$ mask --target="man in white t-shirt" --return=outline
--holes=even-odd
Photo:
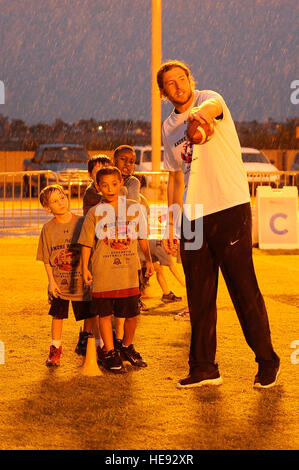
[[[217,314],[216,303],[219,267],[220,267],[240,322],[246,341],[254,352],[259,367],[254,382],[254,387],[267,388],[275,385],[279,370],[280,361],[272,346],[268,318],[263,298],[258,286],[252,259],[251,222],[250,197],[246,172],[241,157],[241,149],[237,133],[228,107],[220,94],[210,90],[199,91],[194,89],[194,82],[189,69],[182,62],[172,61],[163,64],[156,75],[161,95],[174,105],[174,109],[162,125],[162,137],[164,148],[164,168],[169,171],[168,192],[168,206],[178,204],[183,210],[180,248],[186,283],[191,325],[191,341],[189,357],[189,374],[176,385],[180,388],[198,387],[205,384],[220,385],[222,381],[215,358],[216,354],[216,326]],[[214,133],[211,140],[201,145],[194,145],[188,139],[186,134],[188,117],[195,120],[214,124]],[[169,217],[168,238],[163,241],[168,252],[172,252],[174,241],[174,218],[170,210]]]

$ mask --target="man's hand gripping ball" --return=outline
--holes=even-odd
[[[187,130],[187,134],[188,140],[192,143],[201,145],[209,141],[212,137],[214,133],[214,127],[213,120],[207,115],[205,115],[201,112],[196,107],[191,110],[188,120]]]

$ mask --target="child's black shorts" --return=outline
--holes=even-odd
[[[91,313],[90,305],[91,307],[91,301],[72,301],[64,299],[54,297],[51,301],[51,306],[49,311],[49,315],[50,315],[57,319],[68,319],[69,304],[71,301],[74,314],[76,321],[79,321],[96,316]]]
[[[138,304],[140,295],[127,297],[119,298],[103,298],[93,297],[91,303],[91,313],[94,315],[99,315],[100,317],[104,317],[112,315],[119,318],[130,318],[139,315],[139,306]]]

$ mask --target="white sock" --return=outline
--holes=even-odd
[[[99,338],[95,340],[96,344],[96,347],[100,346],[102,348],[104,346],[104,342],[103,342],[102,338]]]
[[[52,345],[56,347],[57,348],[59,348],[61,345],[61,340],[52,340]]]

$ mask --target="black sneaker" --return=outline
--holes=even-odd
[[[88,338],[93,336],[92,333],[91,333],[84,331],[80,331],[79,335],[79,339],[77,345],[75,349],[75,353],[82,356],[86,356],[86,353]]]
[[[120,354],[123,346],[122,341],[122,339],[119,339],[115,338],[114,341],[114,346],[115,350],[119,352]]]
[[[216,386],[221,385],[223,381],[220,375],[218,370],[213,371],[215,372],[200,372],[194,376],[190,375],[185,378],[180,380],[177,384],[177,388],[191,388],[200,387],[204,385],[212,385]]]
[[[277,378],[280,372],[280,360],[278,359],[273,365],[273,361],[264,361],[259,363],[258,372],[255,377],[254,384],[254,388],[268,388],[272,387],[276,384]]]
[[[115,350],[112,350],[105,354],[105,356],[103,362],[104,367],[109,370],[114,372],[118,372],[123,370],[124,369],[123,365],[119,352]]]
[[[147,367],[147,363],[143,360],[140,354],[134,348],[133,344],[131,344],[131,345],[127,347],[123,346],[122,345],[121,354],[122,359],[128,361],[133,365],[137,367]]]
[[[105,346],[102,347],[102,348],[99,346],[98,345],[96,349],[97,353],[97,363],[100,365],[104,365],[105,360],[105,356],[106,352]]]
[[[164,294],[163,293],[162,300],[164,303],[173,302],[177,302],[182,301],[182,297],[179,297],[175,295],[171,290],[168,295]]]

